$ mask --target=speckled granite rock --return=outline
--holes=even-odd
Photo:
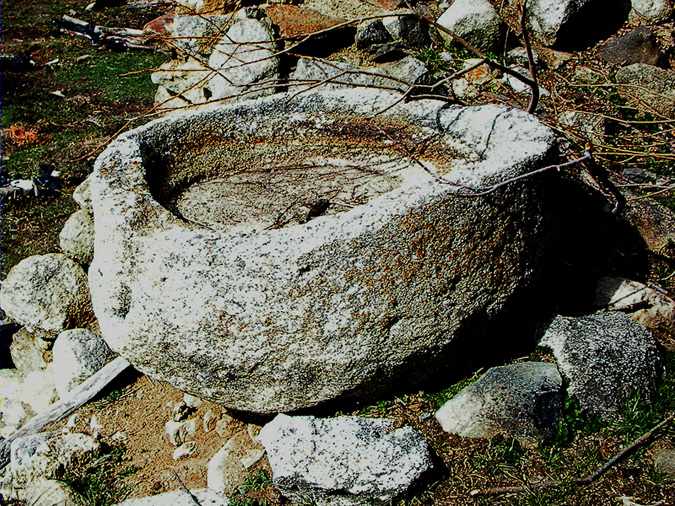
[[[51,332],[57,332],[81,323],[89,318],[91,309],[87,287],[87,277],[81,267],[71,259],[61,254],[49,254],[38,256],[32,256],[24,259],[12,268],[3,282],[0,291],[0,305],[7,315],[30,330],[40,329]]]
[[[630,65],[636,63],[641,63],[649,65],[657,65],[661,57],[661,53],[655,32],[645,27],[638,27],[625,34],[615,36],[599,47],[599,57],[607,63],[617,65]]]
[[[89,271],[93,303],[105,341],[139,370],[169,382],[181,390],[238,410],[269,413],[299,409],[340,397],[375,396],[400,376],[416,382],[446,366],[460,336],[471,331],[470,321],[492,322],[536,280],[546,236],[538,192],[542,180],[534,178],[482,198],[458,197],[458,185],[485,186],[542,166],[554,156],[554,133],[527,113],[494,105],[463,109],[429,101],[400,104],[371,120],[365,118],[398,100],[398,95],[368,90],[339,90],[294,97],[282,95],[157,121],[121,136],[98,158],[91,184],[96,234],[95,256]],[[396,146],[403,142],[413,145],[423,139],[430,144],[416,156],[427,171]]]
[[[441,26],[449,29],[478,48],[485,50],[496,50],[500,42],[502,22],[493,5],[487,0],[455,0],[450,7],[441,16],[437,21]],[[452,42],[452,37],[444,32],[440,33],[448,42]]]
[[[148,497],[136,498],[129,499],[115,506],[193,506],[196,504],[193,496],[197,498],[198,503],[202,506],[228,506],[229,502],[227,498],[223,495],[206,488],[189,490],[189,493],[184,490],[179,490]]]
[[[55,342],[53,350],[53,369],[56,388],[62,400],[69,397],[71,391],[116,357],[101,337],[86,329],[72,329],[60,333]]]
[[[631,0],[631,7],[630,17],[632,21],[651,23],[663,21],[669,18],[673,13],[673,4],[672,0]]]
[[[662,372],[661,360],[654,338],[651,333],[624,313],[615,312],[579,317],[556,317],[546,331],[539,345],[551,349],[558,363],[559,368],[568,385],[567,390],[570,395],[576,398],[586,412],[609,420],[620,413],[626,402],[636,395],[649,402],[654,394],[657,381]]]
[[[322,90],[341,88],[370,88],[378,86],[405,92],[414,84],[420,84],[428,74],[428,68],[420,61],[410,55],[398,61],[373,67],[358,67],[345,62],[328,62],[306,58],[300,58],[295,69],[289,77],[289,81],[292,85],[292,90],[296,93],[304,89],[316,88],[318,82]]]
[[[92,204],[91,203],[90,178],[88,175],[75,189],[73,193],[73,198],[78,205],[82,209],[91,211]]]
[[[95,456],[100,449],[100,444],[91,436],[79,433],[71,433],[65,434],[54,432],[46,432],[14,439],[11,444],[11,459],[7,471],[16,498],[22,500],[30,492],[33,482],[43,479],[51,479],[57,477],[60,472],[74,465],[81,465],[85,460]]]
[[[74,213],[69,217],[59,235],[59,243],[62,251],[69,257],[83,265],[88,265],[93,257],[94,231],[93,220],[90,212],[86,210],[80,209]]]
[[[619,94],[637,109],[651,113],[656,113],[670,119],[675,116],[675,71],[671,69],[663,69],[642,63],[635,63],[618,70],[615,77],[618,87]]]
[[[292,417],[279,415],[264,427],[258,438],[265,447],[273,474],[273,482],[285,495],[302,503],[307,502],[319,505],[354,505],[389,504],[421,479],[433,466],[428,446],[419,432],[410,427],[394,429],[391,421],[383,419],[373,419],[345,416],[323,419],[307,416]]]

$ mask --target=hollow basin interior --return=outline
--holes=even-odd
[[[164,150],[160,147],[146,148],[146,175],[153,196],[162,205],[183,220],[215,230],[252,232],[279,228],[307,222],[319,216],[337,214],[365,204],[404,185],[412,185],[446,174],[457,157],[450,144],[437,132],[399,120],[390,119],[324,115],[319,119],[291,122],[281,131],[250,134],[227,130],[196,135],[193,131]]]

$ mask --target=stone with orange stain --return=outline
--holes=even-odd
[[[174,22],[174,16],[170,14],[160,16],[145,24],[142,31],[148,36],[155,38],[163,37],[169,35]]]
[[[176,13],[179,14],[212,14],[210,15],[224,14],[234,10],[238,7],[239,2],[235,0],[180,0],[177,2]]]
[[[406,2],[402,0],[375,0],[375,4],[379,6],[385,10],[395,10],[406,6]]]
[[[465,79],[470,82],[476,84],[481,84],[486,82],[491,79],[491,72],[490,67],[486,64],[482,64],[465,74]],[[481,61],[477,59],[471,59],[466,61],[464,67],[467,68]]]
[[[315,10],[300,6],[284,4],[270,5],[267,9],[267,14],[275,26],[277,26],[282,37],[287,38],[294,39],[303,37],[309,34],[335,26],[344,21],[341,19],[324,15]]]

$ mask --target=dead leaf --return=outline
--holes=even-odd
[[[8,141],[17,146],[21,146],[35,144],[38,142],[38,131],[34,129],[28,129],[18,124],[14,124],[5,130]]]

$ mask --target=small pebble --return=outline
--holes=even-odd
[[[197,451],[197,446],[195,442],[191,441],[184,443],[173,451],[173,460],[179,460],[183,458],[186,458],[193,455]]]
[[[189,407],[195,410],[199,409],[199,407],[203,404],[202,400],[194,396],[189,394],[185,394],[183,398],[183,402]]]
[[[246,469],[250,468],[254,465],[263,457],[265,453],[265,449],[249,449],[240,460],[242,466]]]

